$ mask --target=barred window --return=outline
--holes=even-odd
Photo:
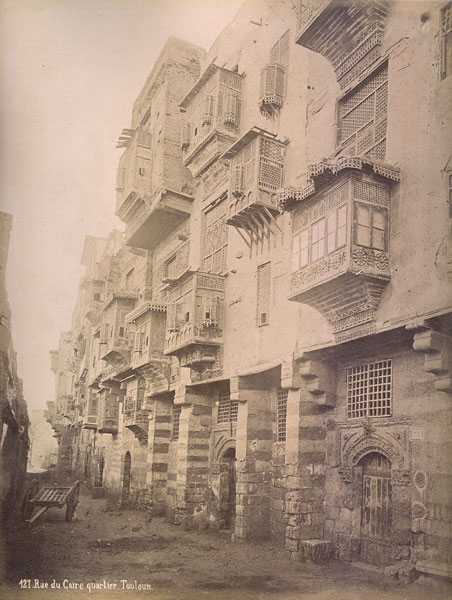
[[[287,411],[287,406],[288,390],[279,390],[277,397],[277,442],[286,442],[286,433]]]
[[[271,265],[270,261],[258,267],[257,274],[257,325],[259,326],[268,325],[269,321],[270,303]]]
[[[392,360],[385,360],[377,362],[353,367],[347,370],[347,418],[376,417],[391,416],[392,384]]]
[[[180,419],[181,413],[181,407],[179,406],[173,406],[172,425],[172,440],[176,442],[179,438]]]
[[[219,399],[218,412],[218,416],[217,423],[223,423],[236,422],[238,417],[238,401],[231,400],[229,394],[222,394]]]

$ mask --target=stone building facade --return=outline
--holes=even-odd
[[[287,0],[248,1],[208,52],[172,38],[167,43],[133,108],[131,129],[124,129],[118,145],[125,148],[118,167],[116,213],[127,225],[123,241],[98,240],[89,251],[102,247],[102,255],[80,286],[97,286],[98,303],[92,313],[79,303],[71,335],[77,358],[74,373],[75,411],[72,468],[82,470],[92,483],[124,501],[147,506],[185,526],[229,530],[235,540],[274,538],[295,559],[328,557],[443,575],[450,573],[451,509],[451,240],[452,166],[449,132],[451,128],[451,5],[365,0],[301,2],[297,10]]]
[[[14,515],[14,510],[21,501],[24,487],[29,447],[29,420],[27,408],[23,393],[22,382],[18,375],[16,353],[12,342],[11,312],[7,296],[5,275],[12,224],[12,215],[0,211],[0,415],[1,419],[0,466],[0,522],[4,523]]]

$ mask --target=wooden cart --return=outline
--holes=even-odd
[[[46,512],[50,508],[54,507],[61,508],[66,504],[66,521],[71,521],[78,503],[79,495],[80,482],[76,481],[72,487],[62,487],[52,486],[39,488],[39,483],[34,479],[24,500],[22,515],[25,521],[30,525]],[[34,513],[36,507],[40,508]]]

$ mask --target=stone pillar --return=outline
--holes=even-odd
[[[208,526],[208,501],[209,497],[208,478],[209,446],[212,416],[212,401],[209,396],[193,391],[182,384],[177,387],[174,404],[182,407],[180,419],[178,448],[175,522],[183,525],[186,529],[196,527],[203,528]]]
[[[332,395],[330,391],[334,387],[335,373],[322,364],[317,365],[311,361],[306,361],[300,368],[301,377],[296,379],[300,389],[289,389],[287,412],[286,470],[286,501],[285,505],[286,533],[286,549],[290,557],[302,560],[319,556],[326,558],[331,550],[331,543],[323,542],[324,532],[324,512],[326,449],[326,422],[325,413],[327,408],[332,405]]]
[[[236,465],[237,473],[236,496],[236,516],[234,540],[247,539],[267,539],[270,535],[271,495],[270,496],[272,465],[271,461],[272,441],[271,389],[246,389],[243,380],[239,388],[231,379],[231,400],[238,396],[239,404],[236,439]]]
[[[171,411],[172,399],[170,394],[166,394],[153,399],[153,407],[150,415],[149,424],[149,436],[147,461],[148,465],[147,474],[147,479],[148,501],[153,515],[162,515],[166,513],[166,497],[169,443],[171,432]]]

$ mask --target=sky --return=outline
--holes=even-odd
[[[54,377],[50,369],[49,350],[58,348],[59,332],[70,329],[79,280],[83,272],[80,262],[84,235],[105,236],[114,228],[125,229],[114,215],[116,169],[121,151],[114,148],[122,128],[130,126],[132,106],[167,38],[173,35],[197,44],[207,49],[240,8],[244,0],[0,0],[0,210],[14,214],[7,270],[7,290],[12,313],[13,340],[18,357],[19,376],[23,379],[25,398],[30,408],[46,408],[46,401],[54,399]]]

